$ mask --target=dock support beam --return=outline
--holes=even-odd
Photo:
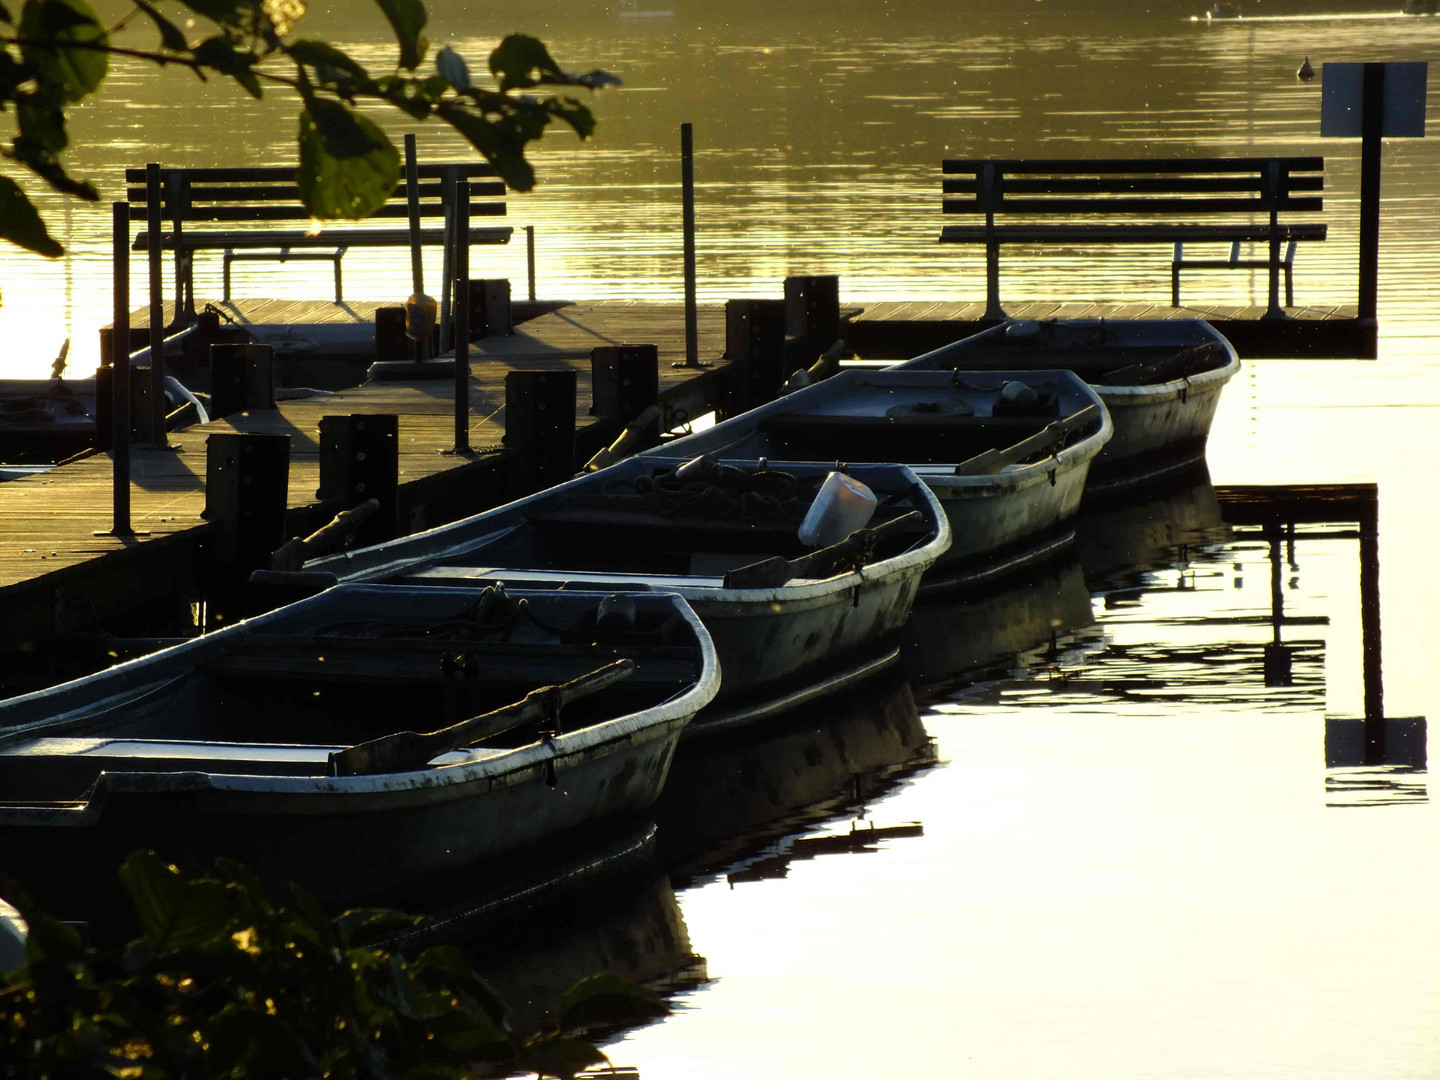
[[[569,479],[575,473],[575,412],[577,373],[574,369],[555,370],[513,370],[506,373],[505,433],[503,441],[510,463],[510,492],[515,498]]]
[[[512,334],[513,326],[511,307],[511,282],[507,279],[469,279],[464,295],[468,296],[468,312],[471,339]]]
[[[788,276],[784,282],[787,340],[783,362],[782,379],[795,371],[808,367],[841,337],[837,275]]]
[[[211,414],[215,419],[243,411],[274,408],[273,346],[261,343],[218,343],[210,345],[211,391]]]

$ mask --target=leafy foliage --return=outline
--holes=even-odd
[[[374,75],[340,48],[321,40],[291,34],[305,10],[304,0],[179,0],[188,18],[178,21],[163,14],[151,0],[129,0],[131,10],[108,30],[85,0],[24,0],[17,19],[0,3],[0,112],[13,112],[17,134],[0,155],[62,193],[93,202],[100,197],[93,184],[70,176],[59,159],[68,144],[65,109],[101,91],[113,54],[188,69],[200,78],[229,78],[254,99],[275,88],[294,92],[301,100],[298,179],[305,206],[319,219],[364,217],[376,211],[400,179],[399,153],[377,124],[355,110],[366,102],[395,108],[414,120],[437,119],[454,127],[516,191],[530,190],[536,179],[525,150],[556,119],[588,139],[596,124],[589,107],[569,93],[541,96],[528,92],[543,86],[596,90],[619,83],[607,72],[568,73],[559,67],[539,40],[516,33],[505,38],[488,58],[496,89],[475,86],[466,60],[449,45],[435,53],[433,74],[420,71],[430,50],[424,35],[428,16],[422,0],[374,0],[394,31],[398,54],[394,71]],[[63,253],[21,187],[0,176],[0,237],[52,258]],[[158,33],[158,44],[138,49],[121,42],[122,32],[137,23]]]
[[[29,924],[25,966],[0,978],[0,1075],[7,1077],[329,1076],[339,1078],[450,1077],[523,1071],[564,1078],[607,1059],[595,1046],[576,1035],[579,1028],[653,1018],[667,1011],[653,995],[610,974],[590,977],[565,992],[551,1030],[517,1035],[507,1023],[507,1009],[454,946],[432,946],[407,959],[378,943],[419,920],[383,909],[353,910],[331,920],[308,894],[292,884],[287,905],[277,904],[253,873],[234,862],[217,861],[218,876],[189,879],[150,850],[128,857],[120,876],[136,912],[142,935],[115,955],[86,946],[73,928],[44,913],[12,882],[0,882],[0,889]]]

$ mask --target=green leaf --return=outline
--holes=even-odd
[[[346,947],[377,945],[397,933],[411,929],[423,922],[420,917],[385,908],[363,908],[348,910],[334,920],[334,925],[342,945]]]
[[[373,122],[335,103],[316,100],[301,114],[299,134],[300,164],[296,175],[302,201],[313,216],[323,219],[359,219],[373,214],[383,205],[400,180],[400,157],[393,144]]]
[[[236,919],[243,910],[243,893],[225,883],[211,879],[186,880],[173,865],[166,864],[153,850],[134,851],[120,867],[119,877],[131,900],[142,928],[143,938],[127,950],[127,965],[133,970],[156,958],[181,950],[214,942],[228,935]]]
[[[426,10],[421,0],[375,0],[395,30],[401,53],[401,66],[409,70],[417,69],[423,59],[429,45],[421,35],[427,20]]]
[[[14,21],[8,7],[2,3],[0,3],[0,22],[4,22],[12,25]]]
[[[237,48],[231,41],[222,35],[216,35],[203,41],[192,50],[195,59],[220,73],[234,78],[253,97],[259,100],[262,96],[262,89],[252,69],[259,59],[252,51]]]
[[[518,1064],[523,1068],[545,1076],[558,1077],[564,1080],[572,1080],[578,1072],[595,1065],[607,1064],[608,1060],[602,1052],[592,1044],[579,1040],[560,1038],[546,1038],[525,1048],[519,1057]]]
[[[596,121],[590,109],[582,103],[572,98],[564,97],[557,97],[546,102],[547,110],[571,126],[581,139],[587,139],[593,135],[596,125]]]
[[[242,3],[237,0],[180,0],[183,6],[200,15],[220,25],[236,27],[240,26],[242,21]]]
[[[48,234],[44,222],[24,192],[10,178],[0,176],[0,237],[43,256],[54,258],[64,254],[64,248]]]
[[[19,138],[48,153],[53,154],[60,152],[68,145],[64,114],[57,103],[48,102],[28,94],[16,101],[16,112],[19,131]]]
[[[534,86],[546,80],[563,80],[564,76],[542,42],[528,35],[512,34],[505,37],[492,53],[489,62],[491,72],[499,80],[501,91]]]
[[[108,70],[108,57],[103,48],[73,47],[77,45],[108,46],[108,38],[97,16],[83,0],[26,0],[22,13],[19,31],[21,37],[32,42],[44,41],[50,44],[28,44],[21,47],[22,59],[35,70],[44,88],[52,91],[64,101],[76,102],[98,89]]]
[[[346,53],[324,41],[314,40],[299,40],[289,44],[284,50],[295,61],[312,67],[319,71],[329,68],[367,82],[371,80],[365,68]]]
[[[145,13],[160,31],[162,48],[175,52],[184,52],[188,50],[188,44],[184,35],[176,25],[156,10],[153,5],[143,0],[134,0],[135,6]]]
[[[613,1024],[652,1019],[668,1014],[669,1009],[655,994],[613,973],[603,972],[578,981],[563,995],[557,1009],[559,1027],[566,1030],[597,1024]]]
[[[514,190],[523,192],[533,189],[535,179],[533,168],[524,157],[525,141],[512,129],[498,122],[492,121],[451,102],[442,102],[436,106],[436,114],[449,123],[479,151],[497,170],[501,177]]]

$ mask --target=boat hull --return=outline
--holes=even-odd
[[[1240,360],[1229,342],[1204,320],[1078,319],[1035,322],[1014,319],[899,365],[902,370],[1026,370],[1066,367],[1089,381],[1109,412],[1115,433],[1093,462],[1086,492],[1088,498],[1103,498],[1170,477],[1203,461],[1209,432],[1224,387],[1239,370]],[[1108,385],[1100,380],[1108,372],[1132,364],[1164,359],[1181,351],[1208,345],[1216,347],[1214,365],[1185,377],[1147,385]]]

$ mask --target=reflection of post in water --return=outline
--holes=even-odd
[[[1273,639],[1264,652],[1266,686],[1290,685],[1290,651],[1280,640],[1280,629],[1284,621],[1280,543],[1286,541],[1287,561],[1293,565],[1296,539],[1356,539],[1358,543],[1362,656],[1363,718],[1327,718],[1326,737],[1327,768],[1394,765],[1423,770],[1425,763],[1425,718],[1387,718],[1384,713],[1379,578],[1378,531],[1378,490],[1375,484],[1331,485],[1241,486],[1216,488],[1227,522],[1233,525],[1260,525],[1270,546]],[[1356,528],[1296,533],[1297,524],[1354,524]]]

